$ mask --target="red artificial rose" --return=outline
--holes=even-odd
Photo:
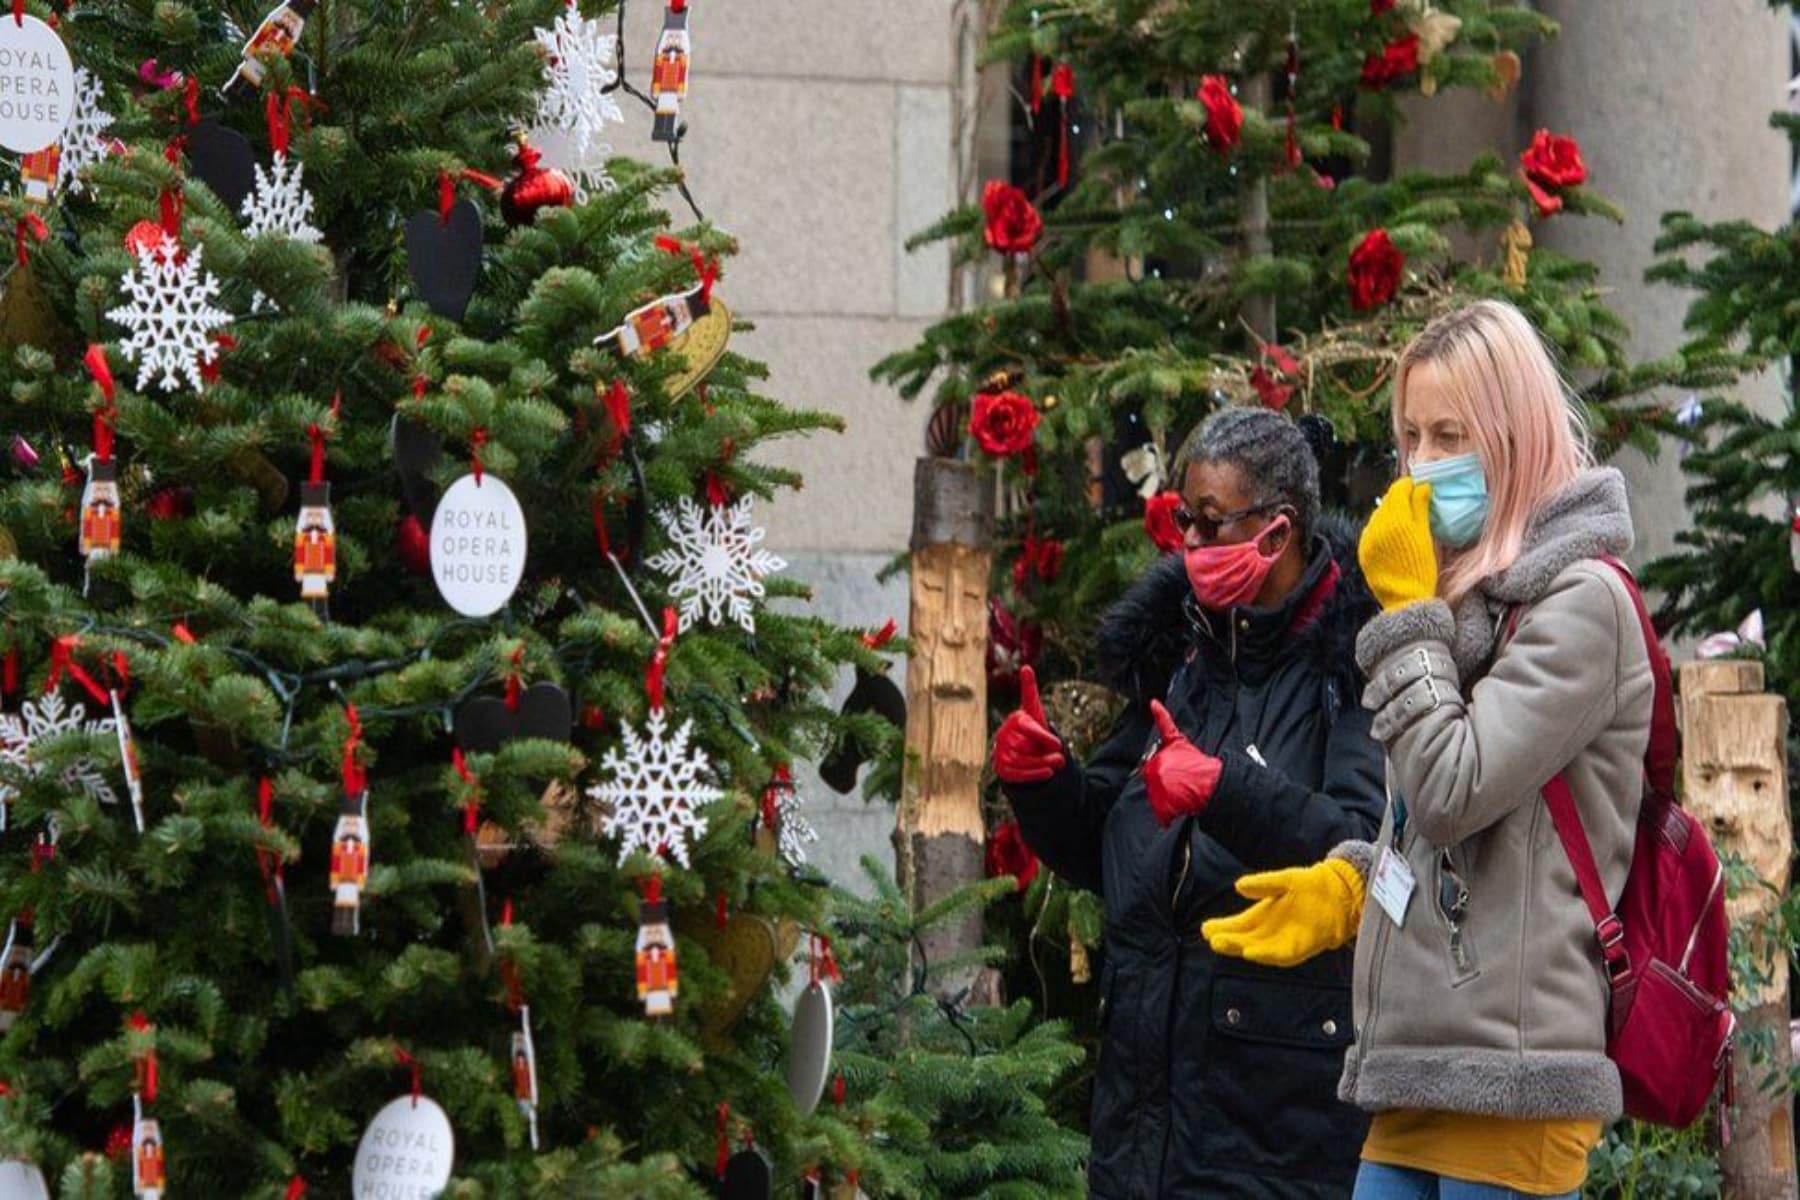
[[[995,597],[990,597],[986,667],[990,697],[1015,694],[1019,685],[1019,672],[1024,666],[1035,665],[1042,648],[1042,628],[1036,623],[1020,620]]]
[[[145,513],[153,520],[161,521],[191,515],[193,495],[189,487],[169,487],[155,492],[145,502]]]
[[[1041,217],[1023,190],[999,180],[989,180],[984,187],[985,241],[991,248],[1003,254],[1030,253],[1043,230]]]
[[[1250,382],[1265,407],[1277,411],[1283,410],[1289,401],[1294,390],[1294,385],[1280,381],[1259,364],[1251,371]]]
[[[995,828],[990,834],[986,852],[986,871],[989,878],[1009,875],[1015,877],[1019,892],[1025,891],[1038,873],[1039,861],[1024,839],[1017,820],[1008,820]]]
[[[1059,576],[1064,554],[1064,545],[1053,539],[1038,540],[1034,535],[1027,535],[1013,567],[1014,588],[1023,591],[1027,577],[1033,575],[1045,582],[1052,582]]]
[[[1204,76],[1197,95],[1207,112],[1205,132],[1210,144],[1222,154],[1240,144],[1243,121],[1243,111],[1222,75]]]
[[[1405,258],[1393,245],[1386,230],[1378,228],[1367,234],[1350,255],[1347,276],[1353,307],[1362,312],[1390,301],[1398,287]]]
[[[1184,547],[1184,537],[1174,522],[1173,513],[1181,504],[1181,497],[1173,491],[1165,491],[1145,500],[1144,529],[1161,554],[1180,553]]]
[[[996,457],[1011,457],[1023,454],[1032,448],[1034,431],[1040,417],[1033,404],[1027,397],[1011,390],[995,393],[982,393],[975,398],[970,421],[970,431],[985,452]]]
[[[1546,129],[1539,129],[1534,136],[1532,143],[1519,157],[1526,185],[1541,216],[1549,216],[1563,208],[1563,199],[1557,192],[1564,188],[1581,185],[1587,178],[1587,170],[1579,146],[1573,138],[1552,134]]]
[[[1392,11],[1395,7],[1397,0],[1371,0],[1371,14],[1378,17]]]
[[[1378,91],[1417,70],[1420,39],[1416,33],[1408,35],[1386,46],[1380,54],[1371,54],[1365,59],[1361,76],[1361,86],[1367,90]]]

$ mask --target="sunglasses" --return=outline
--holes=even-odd
[[[1250,517],[1278,510],[1283,506],[1278,503],[1266,503],[1214,518],[1193,512],[1183,504],[1176,507],[1171,515],[1177,530],[1185,535],[1190,529],[1196,530],[1203,539],[1210,541],[1218,537],[1223,528]]]

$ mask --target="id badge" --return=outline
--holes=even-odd
[[[1416,886],[1416,877],[1407,862],[1390,847],[1384,847],[1369,890],[1376,901],[1397,927],[1403,927],[1408,907]]]

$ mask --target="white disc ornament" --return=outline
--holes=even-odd
[[[823,982],[813,981],[801,992],[795,1004],[787,1069],[787,1084],[796,1110],[803,1116],[810,1115],[816,1108],[823,1094],[829,1074],[833,1045],[834,1008],[829,987]]]
[[[439,1195],[451,1177],[454,1155],[454,1134],[445,1111],[430,1097],[405,1095],[393,1100],[377,1113],[361,1137],[354,1162],[352,1184],[354,1196],[392,1200],[425,1200]]]
[[[430,533],[431,572],[445,601],[460,615],[485,618],[507,604],[522,580],[527,550],[527,533],[523,513],[515,495],[502,479],[487,471],[478,483],[473,473],[459,478],[445,493],[437,506]]]
[[[37,1165],[19,1160],[0,1161],[0,1200],[50,1200],[50,1195],[44,1175]]]
[[[60,36],[42,20],[28,15],[16,21],[8,11],[0,31],[0,147],[23,155],[41,151],[61,138],[74,110],[76,96],[73,62]]]

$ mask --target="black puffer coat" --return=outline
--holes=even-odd
[[[1278,608],[1205,615],[1193,601],[1179,555],[1160,561],[1104,619],[1099,658],[1108,683],[1133,697],[1131,705],[1085,767],[1072,763],[1048,782],[1007,787],[1026,840],[1043,861],[1073,884],[1103,893],[1107,917],[1101,989],[1102,1051],[1092,1099],[1090,1189],[1096,1200],[1163,1200],[1174,1197],[1348,1197],[1368,1120],[1335,1098],[1345,1048],[1351,1039],[1350,952],[1325,955],[1293,970],[1271,970],[1214,955],[1198,934],[1202,921],[1243,909],[1233,884],[1244,873],[1315,863],[1342,841],[1374,836],[1385,804],[1382,749],[1372,738],[1353,655],[1355,634],[1375,608],[1355,564],[1355,528],[1328,520],[1315,537],[1309,567],[1292,595]],[[1161,697],[1185,735],[1224,763],[1219,785],[1202,814],[1158,827],[1138,767],[1156,742],[1148,702]]]

